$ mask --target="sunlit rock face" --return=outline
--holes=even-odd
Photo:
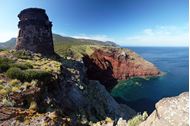
[[[16,50],[28,50],[32,52],[44,54],[42,55],[49,55],[54,54],[53,41],[52,37],[52,33],[51,29],[52,27],[52,23],[50,22],[48,17],[44,9],[34,8],[30,8],[22,10],[18,16],[20,21],[18,22],[19,31],[16,43]]]
[[[179,96],[167,98],[164,98],[157,103],[156,103],[155,107],[156,107],[155,111],[142,123],[141,122],[140,126],[189,126],[189,93],[187,92],[185,92],[179,95]]]

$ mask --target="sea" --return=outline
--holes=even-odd
[[[132,78],[128,80],[121,81],[112,89],[111,93],[114,97],[119,103],[126,104],[137,112],[142,113],[146,111],[150,114],[155,108],[155,104],[160,100],[165,97],[177,96],[178,95],[183,92],[189,91],[189,48],[187,47],[126,47],[134,51],[144,58],[145,59],[153,63],[159,69],[166,74],[160,77],[155,77],[143,79],[141,78]]]

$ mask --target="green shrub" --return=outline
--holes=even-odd
[[[3,57],[0,57],[0,73],[5,72],[9,69],[10,65],[8,64],[13,63],[13,60]]]
[[[7,63],[8,64],[13,62],[14,61],[8,58],[2,57],[0,57],[0,64],[5,63]]]
[[[12,64],[11,67],[16,67],[22,69],[20,70],[31,69],[34,67],[30,64],[28,63],[14,63],[16,64]]]
[[[49,72],[37,70],[28,69],[26,70],[22,70],[19,68],[15,67],[11,67],[11,69],[10,67],[6,73],[7,76],[12,79],[17,79],[21,81],[27,81],[29,82],[33,80],[38,80],[43,81],[47,79],[50,79],[51,78],[51,74]]]
[[[3,63],[1,64],[0,65],[0,73],[5,72],[9,69],[10,65],[9,67],[9,64]]]
[[[12,79],[17,79],[23,81],[24,79],[24,72],[19,68],[16,67],[12,67],[8,69],[6,73],[7,76]]]
[[[39,80],[44,81],[42,80],[49,79],[51,76],[52,75],[48,72],[36,70],[28,70],[24,71],[25,80],[27,81],[31,81],[36,79]]]

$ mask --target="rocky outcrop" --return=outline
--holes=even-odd
[[[128,107],[128,106],[117,103],[115,100],[106,89],[104,86],[97,81],[93,80],[89,80],[86,78],[85,67],[82,63],[74,61],[65,61],[63,62],[62,73],[63,73],[60,78],[61,79],[60,84],[60,89],[62,90],[57,89],[56,92],[56,100],[59,105],[66,114],[73,118],[76,118],[76,114],[72,115],[72,113],[80,113],[81,115],[82,116],[77,118],[82,118],[88,120],[94,121],[95,122],[99,120],[106,119],[104,118],[109,117],[113,119],[117,119],[120,117],[124,117],[122,118],[128,119],[135,115],[136,113],[135,111]],[[68,68],[72,68],[72,70],[70,69],[66,69]],[[68,63],[63,63],[66,62]]]
[[[151,63],[145,60],[138,55],[134,52],[128,49],[105,47],[104,48],[96,49],[95,50],[93,54],[89,56],[87,55],[84,56],[83,61],[87,68],[87,72],[89,79],[98,80],[108,88],[108,89],[111,88],[117,84],[117,80],[125,80],[131,77],[139,77],[156,76],[160,75],[161,72]]]
[[[68,124],[72,126],[79,125],[87,125],[91,122],[96,122],[104,119],[108,117],[114,120],[122,117],[127,120],[137,113],[126,105],[119,104],[111,95],[102,84],[94,80],[89,80],[86,76],[85,65],[81,62],[73,60],[67,60],[63,58],[57,59],[56,60],[41,56],[41,55],[29,52],[24,51],[25,53],[22,52],[23,56],[16,57],[21,53],[11,50],[13,51],[4,51],[0,52],[0,57],[7,58],[6,61],[9,59],[15,60],[10,63],[15,64],[23,64],[30,63],[31,67],[25,71],[32,70],[37,70],[50,71],[51,75],[48,79],[42,80],[36,79],[32,81],[21,81],[16,79],[12,79],[6,76],[5,73],[1,73],[0,76],[1,83],[0,90],[0,125],[8,126],[11,125],[19,125],[17,126],[29,125],[33,126],[39,124],[51,126],[57,125]],[[25,70],[21,70],[24,72]]]
[[[140,124],[140,126],[189,126],[189,94],[190,93],[186,92],[179,95],[179,96],[167,98],[164,98],[157,103],[156,104],[155,106],[156,108],[153,112],[147,119],[147,120]]]
[[[28,50],[36,53],[40,53],[44,55],[50,55],[54,54],[53,41],[52,36],[52,32],[51,30],[52,24],[49,20],[48,16],[46,15],[45,10],[37,8],[29,8],[20,12],[20,13],[18,16],[20,20],[18,26],[20,28],[16,43],[16,50]]]

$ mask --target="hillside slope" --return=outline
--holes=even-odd
[[[54,45],[57,47],[63,44],[67,47],[73,45],[96,45],[111,46],[120,46],[118,45],[113,42],[107,41],[105,42],[96,40],[86,39],[77,39],[75,38],[62,36],[57,34],[53,34],[53,37]],[[14,48],[14,47],[16,44],[16,38],[11,38],[11,39],[5,42],[0,42],[0,48],[3,49],[10,49]]]

